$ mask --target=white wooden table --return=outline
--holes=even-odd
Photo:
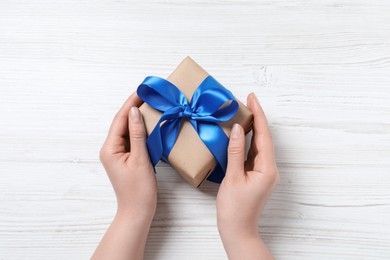
[[[191,56],[242,100],[252,91],[258,95],[266,113],[274,136],[277,160],[281,175],[281,182],[268,204],[260,223],[264,239],[278,259],[390,259],[390,2],[386,0],[314,1],[293,0],[229,1],[206,0],[184,1],[44,0],[0,0],[0,259],[88,259],[112,219],[116,206],[113,190],[98,159],[98,152],[114,115],[125,99],[147,75],[167,76],[186,55]],[[219,186],[209,183],[199,190],[191,188],[165,164],[158,167],[159,203],[146,251],[146,259],[227,259],[216,229],[215,210],[215,197]]]

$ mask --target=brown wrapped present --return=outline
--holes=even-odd
[[[206,179],[216,166],[216,162],[213,155],[202,141],[188,120],[184,120],[176,141],[169,155],[168,160],[171,166],[189,183],[195,187],[199,187],[202,182]],[[209,74],[194,61],[190,57],[186,57],[178,66],[172,74],[168,76],[167,80],[179,88],[188,100],[190,100],[194,92],[202,82]],[[251,112],[244,104],[237,100],[239,107],[237,114],[228,122],[219,123],[219,124],[228,137],[234,123],[240,124],[244,129],[246,133],[251,130],[253,117]],[[162,114],[162,113],[145,103],[139,108],[143,116],[148,135],[153,131]]]

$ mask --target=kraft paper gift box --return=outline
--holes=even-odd
[[[197,133],[188,120],[184,119],[176,141],[169,155],[168,160],[171,166],[189,183],[195,187],[199,187],[203,181],[207,179],[210,174],[214,169],[216,165],[216,161],[214,157],[200,138]],[[186,98],[189,101],[197,88],[209,74],[205,70],[189,57],[186,57],[168,77],[167,80],[179,88]],[[238,111],[232,119],[226,122],[218,123],[228,137],[234,123],[240,124],[244,129],[246,134],[250,131],[252,126],[253,116],[249,109],[242,103],[236,99],[239,105]],[[143,116],[148,135],[153,131],[162,114],[160,111],[156,110],[146,103],[143,103],[140,108],[141,113]]]

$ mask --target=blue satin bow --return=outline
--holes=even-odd
[[[175,144],[183,118],[187,118],[201,139],[216,159],[217,165],[213,172],[209,175],[208,180],[215,182],[220,183],[225,175],[227,163],[227,148],[229,140],[217,122],[222,122],[230,120],[238,111],[238,104],[231,92],[225,88],[211,76],[206,77],[196,90],[193,95],[189,103],[181,91],[173,84],[162,78],[154,76],[147,76],[137,90],[138,96],[145,102],[155,109],[163,113],[160,119],[146,141],[149,153],[153,166],[157,164],[160,159],[166,162],[170,152]],[[231,101],[229,104],[221,108],[227,101]]]

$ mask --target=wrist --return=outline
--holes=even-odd
[[[156,211],[157,204],[157,200],[149,201],[134,201],[122,200],[118,199],[117,202],[117,213],[115,214],[123,216],[129,219],[133,219],[139,221],[139,222],[144,221],[152,221]]]
[[[218,221],[218,230],[225,249],[229,259],[262,259],[266,260],[274,258],[264,243],[258,231],[257,223],[248,225],[243,223],[248,223],[245,221],[238,223],[234,223],[234,221],[226,222]]]
[[[231,227],[222,227],[218,224],[218,228],[221,239],[225,245],[237,245],[242,243],[246,243],[246,241],[249,241],[261,239],[260,235],[258,232],[257,228],[249,229]]]
[[[138,227],[140,227],[144,229],[147,228],[149,229],[151,225],[154,215],[154,211],[152,212],[145,212],[135,211],[125,208],[118,207],[117,210],[115,218],[118,222],[122,223],[123,226],[127,226],[131,228]]]
[[[243,220],[240,220],[236,218],[232,219],[226,219],[222,217],[218,217],[217,222],[218,230],[222,240],[243,240],[255,238],[259,238],[260,236],[258,230],[258,222],[247,219]]]

